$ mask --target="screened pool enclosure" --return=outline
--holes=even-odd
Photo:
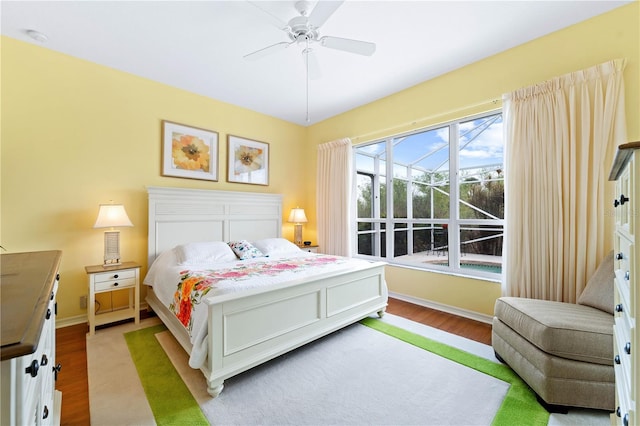
[[[495,276],[501,272],[504,219],[504,173],[502,113],[492,113],[455,122],[354,147],[355,179],[357,198],[357,254],[382,258],[392,263],[405,264],[418,267],[464,273],[468,275]]]

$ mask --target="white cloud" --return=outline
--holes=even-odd
[[[495,123],[484,131],[468,145],[465,148],[461,149],[459,154],[461,158],[472,159],[501,159],[503,156],[503,127],[502,122]],[[460,126],[461,131],[470,129],[474,126],[470,123],[465,123]],[[460,142],[463,146],[465,141],[464,140]]]

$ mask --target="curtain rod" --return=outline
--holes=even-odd
[[[380,134],[385,134],[397,129],[405,128],[409,126],[414,126],[422,122],[446,115],[455,113],[490,104],[496,105],[502,99],[491,99],[458,108],[453,109],[417,119],[397,125],[355,136],[349,137],[353,141],[358,141],[370,136]]]

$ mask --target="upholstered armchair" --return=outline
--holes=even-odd
[[[501,297],[496,301],[493,321],[492,344],[497,357],[511,367],[536,393],[549,411],[563,411],[562,406],[584,407],[614,411],[615,400],[613,358],[614,290],[613,253],[611,252],[601,263],[575,304],[513,297]]]

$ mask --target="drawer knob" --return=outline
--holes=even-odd
[[[630,355],[631,353],[631,343],[629,342],[627,342],[624,347],[625,353]]]
[[[48,356],[47,358],[46,354],[43,354],[40,362],[40,366],[46,366],[48,363]]]
[[[45,404],[43,411],[43,417],[41,418],[46,419],[47,419],[49,415],[49,410],[47,406]]]
[[[60,279],[60,275],[58,272],[56,275],[56,281],[59,281]]]
[[[625,203],[629,201],[629,198],[624,196],[622,193],[620,196],[620,205],[624,205]]]
[[[37,360],[33,360],[30,365],[30,366],[25,369],[25,374],[30,374],[33,378],[37,377],[39,368],[39,365]]]
[[[47,312],[45,316],[46,320],[49,320],[51,317],[52,313],[51,309],[47,309]]]
[[[630,271],[626,271],[624,277],[625,280],[629,281],[630,279]]]
[[[120,284],[117,282],[116,282],[112,285],[115,287],[116,287]]]
[[[618,253],[616,255],[616,260],[621,260],[625,257],[624,256],[622,252]]]
[[[118,279],[119,277],[118,273],[117,275],[116,273],[114,276],[114,279]]]
[[[626,413],[623,419],[623,425],[625,426],[629,426],[629,415],[630,414]]]
[[[614,360],[615,364],[619,365],[621,362],[620,356],[618,355],[617,354],[614,358]]]
[[[616,199],[615,199],[613,204],[615,209],[616,208],[620,205],[620,204],[618,200]]]
[[[623,305],[620,303],[615,306],[615,311],[618,312],[623,312]]]
[[[617,417],[621,417],[621,410],[619,406],[616,409],[616,413]]]
[[[54,375],[55,382],[56,380],[57,382],[58,374],[62,368],[60,363],[57,364],[57,365],[52,368]]]

